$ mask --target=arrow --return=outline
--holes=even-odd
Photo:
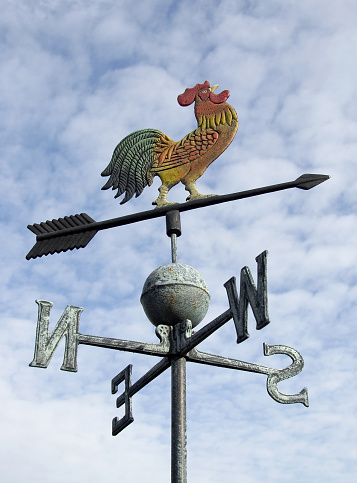
[[[39,224],[28,225],[28,229],[32,231],[36,236],[36,243],[27,255],[26,259],[36,258],[45,255],[63,252],[77,248],[84,248],[95,235],[98,231],[119,226],[125,225],[166,215],[170,211],[175,210],[181,212],[245,198],[256,196],[272,192],[293,188],[297,188],[308,190],[329,179],[331,176],[318,174],[304,174],[293,181],[278,184],[229,194],[212,196],[207,198],[203,198],[182,203],[176,203],[146,211],[132,214],[112,219],[97,222],[85,213],[70,216],[50,221],[48,220]]]

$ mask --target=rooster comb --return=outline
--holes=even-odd
[[[205,87],[210,88],[210,84],[207,80],[202,84],[197,84],[192,88],[187,88],[184,93],[180,94],[177,99],[179,104],[182,106],[188,106],[192,104],[198,91]]]

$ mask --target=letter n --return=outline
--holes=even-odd
[[[226,288],[233,319],[235,324],[237,335],[237,344],[249,338],[248,327],[248,303],[250,304],[256,321],[256,326],[257,330],[261,329],[270,323],[268,312],[267,287],[267,256],[268,252],[265,251],[256,257],[257,267],[257,282],[258,288],[256,288],[252,275],[248,267],[243,267],[241,271],[240,284],[240,296],[238,297],[236,285],[236,279],[234,276],[224,284]]]
[[[49,332],[50,313],[53,304],[48,301],[36,300],[38,307],[38,315],[34,355],[34,359],[29,365],[33,367],[47,368],[54,352],[63,336],[66,338],[64,358],[61,370],[77,372],[77,346],[78,348],[77,336],[79,327],[80,315],[84,308],[68,305],[60,318],[51,334]]]

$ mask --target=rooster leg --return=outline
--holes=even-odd
[[[159,187],[158,192],[159,190],[159,194],[158,198],[151,204],[158,206],[156,207],[161,207],[166,206],[170,204],[176,204],[173,202],[168,202],[167,200],[167,196],[168,192],[171,188],[177,184],[177,182],[173,183],[164,183]]]
[[[187,182],[185,185],[185,190],[189,191],[190,195],[186,198],[187,201],[191,201],[197,199],[208,198],[206,197],[217,196],[214,194],[209,194],[205,195],[200,193],[197,188],[194,180],[190,182]]]

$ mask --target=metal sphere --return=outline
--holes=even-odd
[[[188,318],[192,323],[193,328],[202,321],[206,314],[209,306],[210,295],[203,277],[193,268],[187,265],[176,263],[171,263],[158,268],[151,273],[145,282],[140,300],[147,316],[153,325],[157,326],[161,324],[168,325],[174,325]]]

